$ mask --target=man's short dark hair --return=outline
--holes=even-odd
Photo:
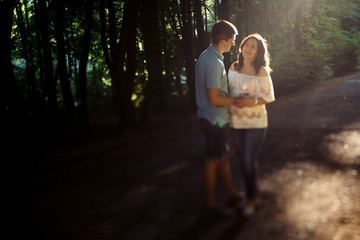
[[[233,35],[237,35],[238,33],[237,29],[233,24],[228,21],[224,20],[219,20],[213,25],[211,33],[211,42],[215,44],[218,44],[221,40],[225,40],[226,41],[233,37]]]

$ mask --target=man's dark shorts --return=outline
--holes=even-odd
[[[223,155],[229,151],[228,137],[229,135],[229,128],[227,124],[224,128],[221,128],[213,125],[206,119],[200,118],[202,119],[198,119],[199,124],[205,136],[205,146],[206,160],[221,160]]]

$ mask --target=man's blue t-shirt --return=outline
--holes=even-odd
[[[225,96],[229,96],[228,89],[227,77],[223,60],[224,58],[223,56],[214,46],[210,45],[199,57],[196,63],[195,75],[196,87],[196,102],[198,107],[197,114],[197,118],[204,118],[210,121],[214,125],[222,127],[229,122],[229,107],[227,106],[219,107],[210,105],[208,98],[208,88],[220,88],[220,95]]]

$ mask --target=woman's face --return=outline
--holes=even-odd
[[[258,44],[256,39],[252,38],[251,38],[247,40],[242,49],[242,54],[244,58],[244,59],[252,61],[254,61],[257,55],[258,49]]]

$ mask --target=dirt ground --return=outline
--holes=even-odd
[[[350,76],[339,78],[335,82],[300,95],[280,99],[268,105],[269,125],[267,136],[260,159],[260,178],[259,182],[263,204],[257,213],[249,219],[233,217],[211,221],[204,216],[203,162],[204,140],[196,121],[194,113],[179,112],[153,118],[149,123],[123,135],[116,134],[115,127],[115,118],[92,122],[89,130],[70,129],[65,135],[61,145],[41,153],[34,163],[22,166],[29,177],[15,215],[18,228],[13,239],[26,239],[19,236],[36,239],[89,240],[173,240],[243,240],[360,240],[360,74]],[[231,158],[232,174],[237,188],[242,189],[240,170],[237,159]],[[227,198],[220,182],[217,193],[221,202]]]

